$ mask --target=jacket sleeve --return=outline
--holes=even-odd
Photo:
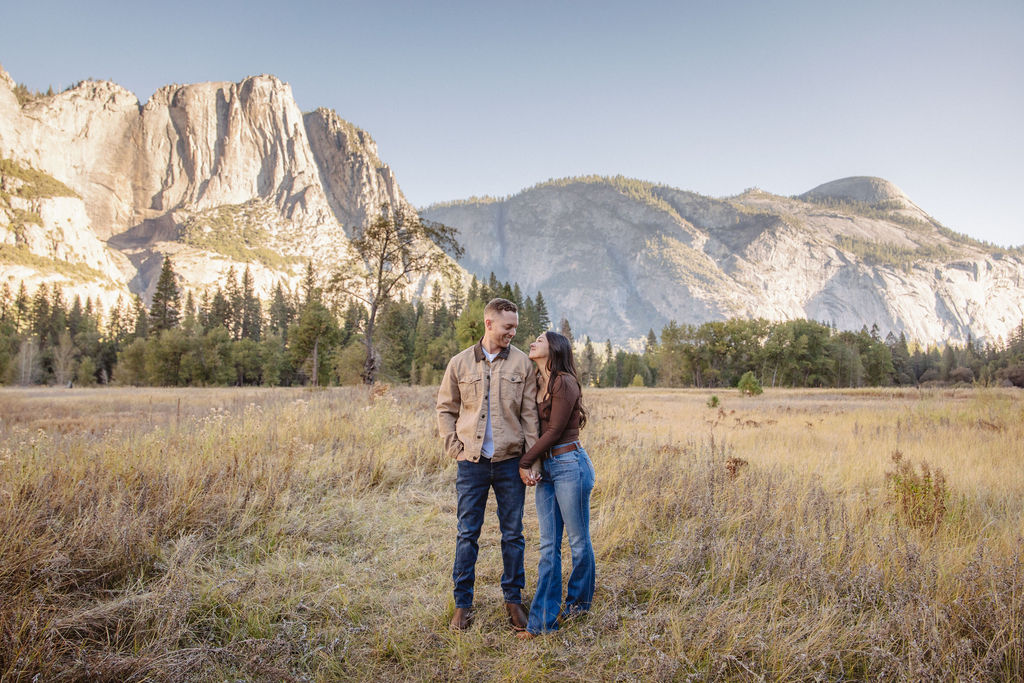
[[[580,392],[578,388],[574,388],[574,382],[570,382],[563,376],[558,376],[553,384],[551,396],[552,400],[551,416],[547,427],[529,450],[520,460],[520,469],[529,469],[538,457],[553,446],[564,431],[570,419]]]
[[[448,364],[439,388],[436,405],[439,434],[443,440],[444,452],[455,459],[465,447],[457,437],[456,426],[461,407],[461,395],[459,389],[458,378],[453,357]]]
[[[539,433],[539,418],[537,402],[537,383],[538,372],[535,364],[529,361],[529,369],[524,381],[523,397],[520,407],[520,422],[523,430],[525,441],[524,451],[528,451],[537,440]]]

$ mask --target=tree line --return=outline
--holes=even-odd
[[[256,294],[251,270],[229,271],[211,292],[182,294],[169,256],[163,266],[149,309],[137,298],[103,311],[89,299],[68,302],[60,289],[40,285],[30,297],[23,283],[16,292],[0,286],[0,381],[7,384],[124,384],[165,386],[353,384],[367,381],[367,334],[370,312],[364,301],[332,295],[329,278],[318,276],[311,263],[295,292],[278,283],[266,303]],[[483,305],[494,296],[506,297],[520,305],[520,325],[514,343],[524,351],[540,332],[554,328],[574,340],[581,377],[588,386],[735,387],[748,372],[765,386],[816,387],[912,386],[933,383],[1024,384],[1024,321],[1005,342],[922,347],[892,333],[882,338],[876,325],[853,333],[811,320],[770,321],[735,319],[693,325],[671,322],[657,335],[650,330],[642,351],[630,351],[584,337],[576,341],[568,319],[553,325],[542,293],[524,296],[518,284],[498,281],[493,272],[486,282],[473,279],[467,291],[436,285],[421,299],[385,298],[378,303],[370,356],[375,379],[408,384],[436,384],[451,356],[483,337]]]
[[[660,341],[650,332],[645,352],[637,358],[645,362],[652,378],[643,382],[664,386],[733,387],[749,372],[764,386],[811,387],[917,386],[933,383],[977,383],[987,386],[1006,384],[1024,386],[1024,320],[1015,330],[1010,340],[979,345],[969,338],[965,344],[922,347],[890,332],[883,340],[877,325],[857,331],[840,331],[827,324],[805,319],[783,321],[733,319],[693,325],[668,324],[662,331]]]

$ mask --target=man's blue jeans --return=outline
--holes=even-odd
[[[522,603],[521,592],[525,584],[524,558],[523,513],[525,498],[525,486],[520,478],[518,457],[492,464],[489,459],[481,458],[479,462],[459,461],[456,487],[458,498],[458,532],[453,573],[455,607],[468,609],[473,603],[475,568],[478,552],[478,540],[483,522],[489,489],[494,488],[501,538],[501,550],[504,569],[501,582],[505,602]]]
[[[527,630],[535,634],[558,629],[557,620],[560,610],[568,616],[590,610],[595,588],[596,566],[590,534],[590,497],[595,481],[595,471],[586,451],[581,447],[574,451],[545,459],[542,468],[543,479],[536,486],[536,505],[540,530],[540,555],[537,589],[530,609]],[[561,551],[563,528],[567,534],[572,558],[572,572],[568,580],[564,608],[562,602]]]

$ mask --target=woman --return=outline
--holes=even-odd
[[[586,412],[582,404],[581,389],[569,339],[555,332],[544,332],[530,345],[529,356],[539,367],[539,409],[541,436],[520,460],[520,476],[526,485],[536,485],[536,504],[540,529],[540,556],[537,587],[528,618],[527,630],[517,634],[521,639],[533,638],[538,634],[556,630],[563,620],[589,611],[595,587],[595,559],[589,531],[589,502],[595,479],[593,465],[578,439],[580,428],[586,424]],[[572,572],[568,581],[564,607],[562,603],[561,550],[563,527],[567,533],[572,559]],[[539,476],[534,465],[541,458]]]

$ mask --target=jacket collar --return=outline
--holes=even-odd
[[[474,353],[475,361],[478,362],[484,361],[486,357],[483,350],[482,343],[482,338],[474,347]],[[511,345],[510,345],[503,348],[497,355],[495,359],[500,359],[504,360],[508,359]]]

